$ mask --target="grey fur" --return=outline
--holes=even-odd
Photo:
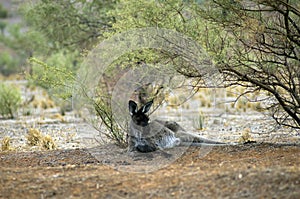
[[[146,114],[149,110],[153,102],[152,101],[148,102],[138,110],[136,102],[129,100],[129,111],[131,116],[131,120],[129,125],[128,142],[128,151],[153,152],[151,151],[162,150],[168,148],[172,148],[176,146],[183,145],[193,145],[197,146],[208,145],[227,145],[224,143],[218,142],[203,138],[199,136],[186,132],[178,123],[174,122],[160,120],[156,120],[149,122],[149,118]]]

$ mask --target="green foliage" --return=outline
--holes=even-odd
[[[109,36],[115,32],[120,32],[143,27],[153,27],[173,29],[190,37],[201,45],[209,54],[214,64],[223,74],[225,79],[224,86],[239,85],[256,90],[268,91],[273,97],[273,104],[267,107],[276,121],[280,124],[292,127],[299,128],[300,122],[300,113],[299,106],[300,102],[299,89],[299,55],[298,51],[299,47],[299,29],[300,20],[299,1],[260,1],[252,0],[248,2],[227,0],[203,1],[182,1],[178,0],[158,1],[152,0],[148,1],[142,0],[121,0],[115,10],[109,13],[116,19],[112,26],[114,31],[107,34]],[[188,64],[186,60],[174,59],[174,55],[166,53],[162,50],[158,52],[144,51],[146,58],[140,59],[149,64],[147,57],[157,57],[155,63],[172,61],[178,72],[190,78],[194,73],[192,65]],[[140,52],[131,52],[130,57],[139,56]],[[152,56],[156,52],[160,56]]]
[[[224,75],[227,85],[241,85],[248,88],[251,88],[254,93],[257,90],[267,91],[271,96],[265,108],[275,120],[278,124],[300,129],[300,116],[299,75],[300,71],[299,64],[299,54],[295,51],[290,49],[299,49],[300,45],[299,40],[295,39],[300,37],[299,31],[300,17],[299,1],[259,1],[253,0],[248,3],[241,1],[221,0],[217,0],[212,2],[208,2],[205,7],[199,8],[199,16],[210,23],[210,26],[215,28],[207,28],[206,33],[208,35],[215,33],[210,30],[217,30],[214,38],[221,38],[215,43],[206,38],[202,38],[207,43],[206,47],[215,61],[216,65]],[[222,51],[223,56],[218,57]]]
[[[26,40],[15,28],[15,34],[11,34],[14,39],[9,45],[16,49],[20,43],[26,51],[33,49],[34,53],[41,52],[35,58],[31,59],[33,75],[31,77],[34,82],[57,93],[63,94],[66,98],[71,95],[76,69],[74,62],[80,54],[72,50],[91,49],[100,39],[112,37],[114,34],[138,28],[152,27],[172,29],[189,37],[203,47],[208,53],[229,84],[241,84],[247,87],[259,88],[271,92],[280,100],[290,100],[283,107],[291,112],[299,115],[299,81],[294,78],[299,76],[299,57],[295,53],[299,48],[298,33],[300,21],[297,1],[288,1],[291,3],[288,21],[285,23],[290,23],[285,31],[284,16],[280,15],[285,12],[286,6],[274,1],[252,1],[248,4],[242,1],[223,0],[207,1],[203,0],[193,1],[172,0],[164,1],[148,0],[90,1],[76,0],[72,1],[44,0],[34,4],[25,4],[22,11],[28,23],[33,30]],[[139,67],[143,63],[149,64],[154,63],[172,63],[169,67],[174,67],[178,72],[189,77],[198,77],[194,68],[187,61],[174,53],[166,52],[162,49],[158,50],[150,49],[140,49],[122,56],[111,65],[106,72],[112,82],[119,77],[111,77],[116,71],[125,70],[129,67]],[[112,117],[109,91],[102,91],[102,99],[90,99],[98,115],[110,132],[106,136],[120,143],[124,143],[124,134]],[[196,126],[202,127],[204,118],[198,117]],[[49,57],[44,59],[45,47],[50,49]],[[268,8],[268,11],[259,11],[264,7]],[[294,81],[294,86],[286,86]],[[289,117],[283,116],[284,121]],[[250,11],[255,8],[259,10]]]
[[[20,57],[20,59],[25,60],[28,56],[33,54],[38,55],[48,53],[50,47],[47,40],[46,39],[42,34],[36,31],[29,29],[28,31],[24,32],[23,28],[25,28],[24,25],[20,24],[10,24],[6,27],[8,34],[6,35],[0,35],[0,42],[4,44],[7,47],[16,52],[18,57]]]
[[[3,84],[4,83],[0,83],[0,115],[5,118],[14,118],[21,104],[21,94],[18,88],[15,87],[15,86]]]
[[[6,51],[5,51],[0,54],[0,67],[1,65],[0,71],[3,75],[8,76],[10,74],[15,73],[19,71],[19,66],[20,60],[18,60],[18,58],[13,57],[11,54]]]
[[[34,4],[28,3],[24,3],[21,10],[30,26],[46,35],[49,41],[53,42],[53,47],[57,48],[65,47],[75,49],[89,48],[98,38],[102,36],[103,31],[106,31],[110,27],[109,23],[112,19],[107,16],[107,12],[114,7],[115,1],[109,0],[91,1],[73,0],[75,1],[43,0]]]
[[[32,74],[28,76],[31,82],[47,89],[50,93],[62,98],[67,99],[73,94],[73,85],[76,84],[75,79],[75,75],[80,62],[80,54],[77,52],[90,47],[91,48],[102,35],[104,31],[108,31],[110,27],[110,23],[113,19],[106,13],[114,7],[115,1],[108,0],[98,1],[86,1],[78,0],[72,1],[44,0],[34,4],[24,4],[21,10],[32,30],[37,31],[43,35],[46,41],[50,44],[51,51],[46,58],[40,54],[30,59],[31,68]],[[113,120],[110,107],[106,103],[102,103],[93,99],[87,99],[93,104],[98,116],[100,117],[103,123],[108,128],[109,132],[104,134],[109,138],[121,145],[124,141],[123,132],[118,128]]]
[[[0,54],[0,73],[7,76],[11,74],[17,73],[21,71],[21,67],[25,67],[26,60],[29,56],[45,54],[49,51],[49,47],[43,35],[36,31],[29,30],[25,32],[22,29],[25,27],[20,24],[7,24],[6,28],[8,34],[0,34],[0,40],[1,46],[3,45],[4,52]],[[0,25],[1,27],[1,22]]]
[[[110,101],[109,102],[110,97],[106,97],[102,96],[99,99],[94,101],[94,108],[98,117],[100,118],[102,123],[106,128],[109,131],[105,132],[100,132],[107,138],[112,141],[117,145],[121,147],[125,147],[127,146],[126,137],[126,130],[128,129],[122,129],[115,119],[112,112]]]
[[[105,37],[111,37],[116,33],[123,32],[134,29],[152,27],[174,30],[181,33],[186,36],[195,39],[197,39],[203,28],[203,23],[196,18],[196,14],[194,9],[195,3],[191,2],[187,2],[179,0],[159,1],[152,0],[148,1],[142,0],[135,0],[131,1],[125,0],[120,0],[115,9],[108,13],[116,20],[112,25],[112,31],[105,33]],[[179,53],[167,51],[165,48],[158,49],[148,49],[144,48],[128,53],[117,60],[111,67],[128,66],[133,67],[137,67],[138,63],[155,64],[160,63],[167,66],[168,64],[180,73],[187,71],[190,73],[196,72],[195,70],[191,71],[192,67],[190,65],[191,63],[186,62],[182,55]],[[175,47],[178,44],[173,43]],[[186,49],[190,48],[186,45]],[[151,32],[148,33],[151,37]],[[158,42],[162,42],[162,40]]]
[[[2,4],[0,4],[0,19],[3,18],[7,18],[8,17],[8,13],[7,9],[4,8]]]
[[[38,85],[49,90],[54,95],[64,99],[68,99],[72,94],[73,90],[73,86],[75,79],[75,75],[77,67],[77,59],[76,61],[77,53],[75,52],[73,53],[61,51],[51,55],[45,62],[44,62],[36,58],[30,58],[30,62],[32,66],[32,74],[27,77],[33,84]]]
[[[125,0],[121,0],[118,5],[116,9],[110,13],[114,17],[116,21],[113,25],[113,28],[116,32],[123,31],[135,28],[148,27],[170,28],[174,28],[178,25],[180,25],[180,18],[176,15],[171,16],[176,12],[176,8],[174,2],[178,3],[181,1],[173,1],[167,2],[151,0],[150,1],[138,0],[129,1]],[[174,5],[174,10],[170,7]]]
[[[7,23],[2,21],[0,21],[0,30],[2,35],[4,35],[4,31],[7,25]]]

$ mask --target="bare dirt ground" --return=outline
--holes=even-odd
[[[296,198],[300,198],[300,145],[252,144],[246,145],[214,147],[206,156],[199,157],[199,147],[190,147],[182,156],[163,168],[150,172],[126,172],[126,168],[129,170],[148,161],[150,165],[156,163],[152,160],[158,155],[166,159],[172,157],[159,154],[134,154],[128,155],[124,150],[112,145],[99,146],[96,150],[102,152],[95,158],[91,153],[91,149],[78,149],[26,152],[0,152],[0,198]],[[112,155],[117,161],[110,161]]]

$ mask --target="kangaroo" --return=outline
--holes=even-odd
[[[154,101],[149,101],[139,109],[135,101],[129,100],[129,112],[131,116],[131,120],[129,125],[128,142],[128,152],[134,151],[145,152],[143,153],[152,152],[158,150],[163,150],[168,148],[172,148],[181,145],[188,145],[192,144],[197,146],[209,144],[226,145],[225,143],[218,142],[203,138],[199,136],[186,132],[178,123],[174,122],[165,121],[159,120],[150,121],[149,117],[146,114],[150,109]]]

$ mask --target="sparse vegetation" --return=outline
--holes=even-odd
[[[252,137],[250,133],[252,131],[248,128],[245,129],[241,132],[241,136],[238,141],[240,143],[244,143],[242,144],[248,143],[256,142],[255,141]]]
[[[5,76],[7,76],[11,74],[15,73],[19,71],[19,68],[20,60],[14,56],[9,53],[4,51],[5,52],[1,52],[0,57],[0,64],[1,68],[0,69],[0,73],[4,75]]]
[[[0,19],[3,18],[7,18],[8,16],[8,10],[3,7],[2,3],[0,3]]]
[[[97,128],[101,134],[104,134],[108,139],[112,141],[116,144],[121,147],[125,147],[127,146],[126,133],[127,129],[125,128],[128,126],[123,127],[125,129],[122,129],[122,126],[117,122],[113,115],[111,107],[110,102],[107,98],[100,98],[100,100],[96,101],[94,105],[95,110],[97,115],[101,120],[102,124],[106,127],[107,131],[103,132],[101,132],[100,128]]]
[[[300,0],[98,0],[1,0],[0,7],[0,192],[0,198],[180,198],[300,198],[300,147],[299,143],[300,105]],[[155,153],[126,152],[126,135],[128,128],[128,100],[134,96],[139,105],[154,99],[154,106],[149,113],[151,120],[158,119],[178,122],[189,133],[195,133],[206,138],[237,144],[216,147],[198,146],[180,146]],[[176,36],[169,38],[168,31],[157,39],[155,32],[147,31],[143,37],[125,39],[118,36],[150,28],[157,30],[170,30],[189,38],[187,43]],[[92,50],[100,44],[109,51],[99,54],[108,59],[115,59],[104,71],[96,66],[106,66],[105,61]],[[87,82],[75,82],[82,73],[78,69],[86,70],[95,65],[90,72],[95,76]],[[165,78],[161,83],[149,77],[150,84],[139,81],[148,75],[147,66],[155,67],[154,77]],[[148,47],[147,36],[155,39],[154,43],[162,46],[158,48]],[[220,74],[218,85],[210,84],[217,70]],[[128,51],[115,60],[119,48]],[[74,92],[83,90],[83,100]],[[165,49],[164,43],[170,44],[171,51]],[[172,135],[161,142],[174,140]],[[146,144],[151,137],[139,140]],[[89,127],[92,123],[100,135]],[[131,50],[131,43],[137,44],[137,48]],[[84,64],[91,54],[94,59]],[[136,69],[141,72],[126,76]],[[126,86],[131,83],[135,84],[132,90]],[[205,57],[204,62],[198,63],[197,59]],[[114,46],[107,45],[112,38]],[[175,123],[171,123],[170,128],[176,128]],[[201,68],[208,63],[208,68]],[[173,75],[166,75],[170,70]],[[262,114],[252,111],[259,110]],[[190,59],[189,54],[195,55]]]
[[[43,135],[39,130],[34,128],[30,128],[29,130],[28,128],[27,141],[28,145],[31,146],[37,146],[41,148],[41,149],[50,150],[56,149],[57,147],[55,143],[51,137],[52,136],[47,135]]]
[[[238,85],[237,95],[231,93],[227,96],[237,101],[225,107],[230,112],[232,108],[243,114],[249,110],[266,109],[280,125],[284,125],[299,129],[299,67],[294,67],[299,65],[299,43],[297,39],[299,35],[299,3],[295,1],[280,2],[250,0],[249,4],[239,1],[234,2],[234,7],[231,0],[193,1],[172,0],[166,1],[142,0],[124,1],[87,1],[75,0],[71,1],[41,1],[34,4],[28,3],[22,4],[20,10],[27,23],[25,28],[23,24],[2,24],[0,28],[2,32],[0,36],[1,48],[5,50],[0,56],[1,72],[6,75],[25,69],[32,84],[45,88],[52,95],[57,95],[69,102],[73,96],[75,76],[82,60],[94,46],[105,39],[112,38],[115,34],[136,28],[154,27],[175,30],[190,38],[204,49],[210,57],[211,61],[223,75],[224,83],[217,86],[231,88]],[[195,90],[205,87],[203,80],[206,74],[199,74],[191,62],[177,52],[167,52],[163,49],[151,49],[143,48],[122,55],[109,66],[105,81],[98,81],[101,93],[93,99],[88,99],[93,108],[99,123],[107,127],[106,136],[120,145],[126,144],[126,126],[117,122],[112,113],[111,94],[112,88],[124,73],[133,68],[140,68],[144,65],[164,65],[192,82]],[[0,114],[5,118],[12,118],[16,116],[20,102],[18,95],[10,94],[15,100],[6,100],[7,95],[0,92],[1,100],[7,104],[12,103],[9,108],[0,102]],[[41,108],[45,113],[54,106],[52,100],[32,100],[29,108]],[[264,91],[267,103],[263,104],[258,100],[248,98],[246,94]],[[202,107],[209,108],[215,106],[217,102],[206,97],[207,93],[203,93],[204,97],[198,99]],[[65,110],[72,110],[73,106],[67,103],[59,103],[55,100],[56,105],[62,105],[61,114],[65,115]],[[202,130],[204,118],[200,116],[194,120],[194,127]],[[0,11],[0,19],[12,15],[1,6]],[[185,100],[170,97],[169,101],[171,105],[180,103]],[[64,123],[62,116],[57,114],[57,119]],[[7,92],[17,92],[12,89],[6,89]],[[31,110],[26,110],[25,114],[32,114]],[[191,109],[187,104],[182,107]],[[175,105],[167,108],[176,109]],[[162,95],[156,98],[167,98]],[[29,62],[24,62],[29,57]],[[160,102],[167,99],[159,99]],[[188,47],[183,44],[182,48]]]
[[[224,79],[222,86],[227,87],[240,85],[245,88],[243,94],[260,91],[269,93],[269,98],[265,98],[266,104],[265,108],[278,124],[295,128],[300,128],[299,91],[299,38],[299,26],[300,22],[299,1],[261,1],[253,0],[245,2],[241,1],[224,0],[187,2],[178,0],[163,2],[137,0],[133,1],[120,1],[120,6],[112,13],[117,19],[112,28],[117,32],[125,31],[133,27],[138,28],[153,27],[174,29],[190,37],[201,44],[209,54],[214,64],[222,74]],[[162,50],[158,52],[160,56],[153,56],[153,52],[147,50],[148,57],[140,57],[144,61],[154,61],[149,58],[156,58],[156,63],[172,62],[179,73],[191,79],[199,79],[199,84],[195,86],[203,87],[202,81],[205,74],[199,74],[191,63],[180,60],[180,53],[173,54]],[[142,12],[142,10],[151,10],[151,12]],[[139,57],[140,50],[135,55]]]
[[[49,150],[53,150],[57,148],[57,147],[51,136],[47,135],[43,136],[41,145],[43,149]]]
[[[0,115],[5,118],[10,118],[10,119],[14,118],[17,114],[17,112],[21,104],[21,94],[18,88],[15,87],[15,86],[2,83],[0,83]]]
[[[13,146],[12,148],[10,141],[11,143],[11,138],[7,136],[3,138],[1,142],[1,150],[4,151],[9,151],[13,150]]]
[[[37,146],[41,144],[42,142],[42,140],[43,136],[39,130],[34,128],[30,128],[28,131],[27,140],[28,145],[31,146]]]
[[[197,130],[203,130],[204,128],[205,117],[201,111],[198,116],[199,117],[193,118],[193,127]]]

